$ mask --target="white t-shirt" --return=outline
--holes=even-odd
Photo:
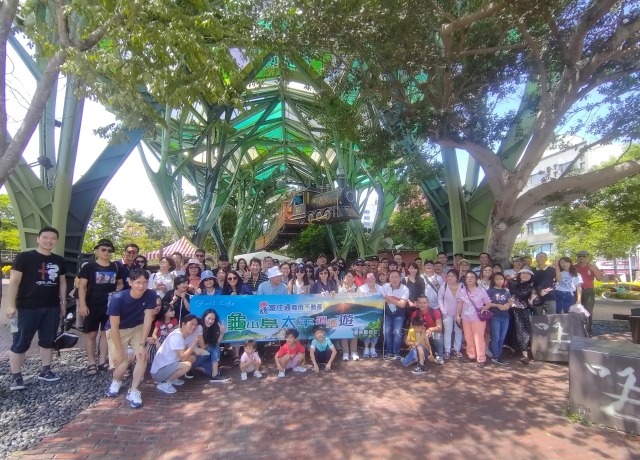
[[[368,284],[363,284],[365,285],[360,286],[358,290],[359,292],[364,293],[377,293],[382,294],[382,288],[383,287],[378,284],[375,285],[375,291],[371,291]]]
[[[248,352],[244,352],[241,357],[241,362],[245,363],[250,361],[250,356],[246,353]],[[254,351],[252,354],[254,361],[255,362],[260,360],[258,353]]]
[[[191,334],[184,339],[185,343],[185,347],[189,347],[195,341],[195,337],[198,335],[203,335],[203,329],[201,325],[198,325],[194,333]]]
[[[382,294],[399,298],[402,300],[408,300],[410,294],[408,289],[406,285],[402,284],[401,283],[397,289],[392,289],[391,283],[386,283],[382,288]],[[392,313],[395,313],[398,307],[391,303],[387,303],[388,307]]]
[[[431,306],[435,308],[438,304],[438,293],[440,286],[444,285],[445,281],[441,276],[434,273],[434,275],[429,276],[425,274],[421,275],[425,281],[425,294],[427,297]],[[428,282],[426,281],[427,279],[433,284],[436,289],[434,290]]]
[[[573,293],[577,291],[578,286],[582,284],[583,280],[581,275],[579,272],[576,277],[571,276],[570,272],[566,271],[561,271],[562,278],[556,283],[556,290],[563,292],[569,292]]]
[[[170,364],[181,361],[180,360],[178,353],[186,349],[185,340],[180,330],[176,329],[170,334],[167,337],[158,350],[151,367],[151,373],[155,373],[162,368]]]

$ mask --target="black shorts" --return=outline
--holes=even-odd
[[[314,352],[317,365],[318,364],[326,364],[328,363],[330,358],[331,358],[332,351],[330,347],[326,347],[324,351],[320,351],[316,348],[314,348]]]
[[[42,348],[49,349],[53,347],[58,330],[60,326],[60,307],[56,306],[49,308],[42,308],[22,309],[18,311],[18,332],[13,335],[13,343],[11,349],[12,352],[19,354],[25,353],[29,349],[36,332],[38,332],[38,345]]]
[[[88,306],[89,310],[89,315],[84,318],[83,327],[83,333],[97,332],[98,330],[105,331],[105,327],[106,323],[109,318],[109,315],[107,315],[107,306],[102,307]]]

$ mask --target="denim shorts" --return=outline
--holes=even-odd
[[[219,343],[214,345],[208,345],[206,348],[207,352],[208,350],[210,354],[211,363],[214,363],[219,362],[220,358],[220,347]]]
[[[55,340],[60,324],[60,307],[56,306],[49,308],[38,308],[20,309],[18,312],[18,332],[13,335],[13,343],[11,349],[12,352],[19,354],[25,353],[29,349],[36,332],[38,332],[38,344],[41,348],[48,349],[53,348]]]

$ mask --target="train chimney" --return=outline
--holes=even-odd
[[[346,185],[346,177],[344,174],[340,173],[337,176],[338,188],[344,188]]]

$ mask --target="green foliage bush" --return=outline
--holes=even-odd
[[[626,293],[613,293],[609,294],[609,298],[613,299],[624,300],[640,300],[640,294],[638,293],[633,292],[630,292]]]

